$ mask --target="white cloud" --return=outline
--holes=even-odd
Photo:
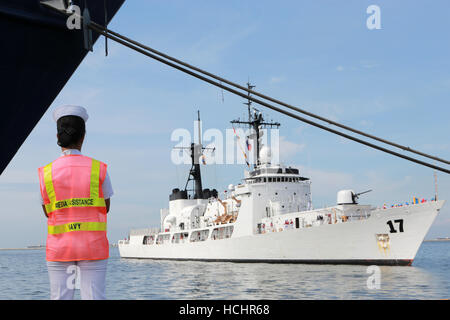
[[[274,76],[270,78],[270,82],[271,84],[275,84],[285,81],[285,78],[281,76]]]
[[[301,175],[306,176],[311,179],[312,183],[312,192],[313,196],[321,201],[325,199],[332,200],[338,191],[344,189],[351,189],[355,188],[356,181],[353,175],[348,173],[342,172],[336,172],[305,167],[303,166],[299,166],[301,173]]]
[[[286,140],[286,137],[282,136],[281,136],[279,141],[280,153],[280,160],[284,160],[291,157],[300,152],[303,151],[306,146],[306,144],[301,143],[297,143],[290,141]]]

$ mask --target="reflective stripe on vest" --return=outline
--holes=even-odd
[[[74,222],[70,223],[53,226],[49,225],[48,228],[48,234],[59,234],[68,232],[79,231],[106,231],[106,222]]]
[[[53,184],[52,173],[52,162],[44,167],[44,182],[46,190],[50,203],[45,205],[46,210],[47,214],[59,210],[66,208],[75,207],[107,207],[104,198],[99,198],[99,192],[100,184],[99,186],[100,176],[100,163],[98,160],[92,159],[92,163],[90,181],[90,198],[78,198],[66,199],[57,201],[55,192]]]
[[[71,198],[73,199],[62,200],[50,203],[45,205],[45,206],[47,213],[48,213],[61,209],[72,207],[105,207],[106,205],[105,200],[102,198]]]

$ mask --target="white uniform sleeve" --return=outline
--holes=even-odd
[[[114,194],[112,186],[108,172],[107,171],[102,187],[104,198],[104,199],[108,199]]]
[[[108,172],[107,171],[105,178],[104,182],[103,182],[102,186],[104,197],[104,199],[108,199],[114,194],[112,186]],[[42,204],[43,206],[44,202],[41,194],[39,190],[39,196],[41,204]]]

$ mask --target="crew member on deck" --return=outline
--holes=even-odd
[[[81,154],[81,149],[85,136],[85,123],[89,117],[84,107],[77,106],[61,106],[54,111],[53,116],[57,124],[57,134],[58,144],[61,148],[62,154],[58,159],[38,170],[43,211],[48,220],[48,233],[46,247],[46,257],[50,283],[51,299],[73,299],[74,293],[78,283],[82,299],[105,299],[105,283],[109,245],[106,232],[107,213],[110,207],[110,198],[113,192],[106,164]],[[75,276],[80,279],[75,283]]]

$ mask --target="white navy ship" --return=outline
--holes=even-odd
[[[134,258],[246,262],[346,264],[411,265],[423,240],[444,202],[436,200],[394,207],[376,207],[358,202],[361,194],[349,189],[337,191],[337,201],[335,206],[318,209],[312,209],[311,181],[296,168],[273,163],[270,150],[267,146],[259,147],[260,128],[280,124],[266,123],[260,114],[253,115],[249,114],[249,122],[231,121],[248,124],[256,134],[256,161],[253,170],[244,172],[244,177],[240,183],[229,185],[227,195],[220,197],[216,190],[202,189],[200,165],[197,160],[202,154],[202,144],[190,144],[192,164],[188,180],[194,182],[193,190],[187,190],[188,182],[184,190],[174,189],[169,198],[169,208],[161,210],[161,229],[131,230],[127,240],[120,240],[118,244],[121,258]]]

